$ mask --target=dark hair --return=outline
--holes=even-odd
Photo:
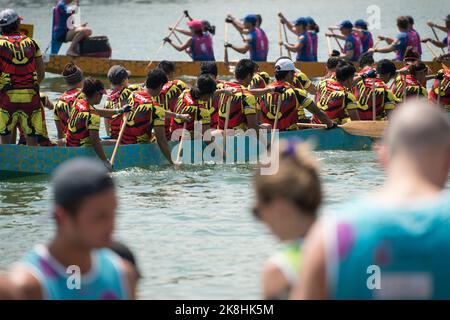
[[[215,35],[215,26],[211,25],[208,20],[204,20],[202,21],[203,25],[203,28],[204,30],[209,32],[213,35]]]
[[[145,83],[145,86],[150,89],[156,89],[168,82],[168,78],[166,74],[162,69],[158,68],[156,68],[148,73]]]
[[[1,27],[1,31],[3,34],[7,34],[11,33],[16,32],[19,30],[20,23],[20,19],[18,19],[18,20],[6,26]]]
[[[213,61],[209,61],[205,62],[202,62],[200,68],[200,75],[202,75],[209,74],[214,76],[217,77],[218,73],[218,71],[216,63]]]
[[[409,15],[405,17],[408,19],[409,24],[413,25],[414,23],[414,18],[412,16]]]
[[[427,66],[422,62],[418,62],[418,63],[411,65],[409,69],[411,75],[414,76],[417,74],[415,73],[422,71],[427,70]]]
[[[157,67],[157,68],[163,71],[167,75],[171,73],[175,72],[175,65],[173,62],[165,60],[161,60]]]
[[[241,59],[236,66],[235,71],[235,75],[236,79],[240,80],[244,79],[249,75],[251,75],[255,73],[256,67],[256,63],[249,59]]]
[[[341,61],[338,65],[336,69],[336,79],[341,82],[342,82],[354,77],[355,72],[356,74],[356,69],[353,64],[350,63],[345,61]]]
[[[198,99],[202,95],[210,95],[214,93],[216,91],[217,85],[214,79],[209,75],[200,75],[197,80],[196,86],[192,88],[191,92],[194,99]]]
[[[262,16],[260,14],[256,14],[255,16],[256,18],[257,24],[259,20],[259,25],[263,24],[262,23]]]
[[[396,73],[396,67],[394,63],[390,60],[386,59],[382,59],[384,60],[380,60],[377,65],[377,73],[381,75],[387,74],[391,76],[394,76]]]
[[[86,78],[83,85],[82,92],[89,98],[93,97],[95,94],[101,91],[104,91],[105,89],[103,82],[101,80],[92,78],[93,77],[90,77]]]
[[[289,72],[292,72],[290,71],[276,71],[275,74],[275,79],[278,81],[284,80]]]
[[[327,60],[327,64],[326,64],[328,69],[333,69],[337,67],[340,61],[343,61],[338,57],[331,57]]]
[[[78,67],[73,63],[69,63],[67,64],[66,64],[63,70],[62,75],[67,85],[75,85],[83,81],[83,74],[80,68]]]
[[[360,57],[359,62],[360,68],[364,68],[362,67],[373,65],[375,62],[372,53],[364,52]]]
[[[402,29],[406,29],[408,28],[408,24],[409,22],[408,18],[404,16],[401,16],[397,18],[397,26]]]
[[[316,32],[317,33],[321,32],[320,31],[320,29],[318,25],[316,24],[312,25],[310,25],[309,24],[308,29]]]

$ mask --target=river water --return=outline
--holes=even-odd
[[[249,165],[219,166],[192,166],[176,170],[170,167],[155,167],[122,171],[114,174],[118,187],[119,203],[116,237],[129,245],[136,254],[144,277],[139,286],[139,297],[150,299],[252,299],[260,297],[260,281],[263,262],[283,246],[261,224],[253,219],[250,212],[254,197],[251,182],[254,168]],[[184,9],[188,9],[193,17],[207,18],[217,25],[216,46],[216,58],[222,59],[223,16],[230,11],[240,18],[249,12],[262,14],[266,31],[273,44],[269,55],[271,61],[277,58],[276,42],[277,35],[275,14],[280,10],[293,19],[300,15],[312,15],[321,26],[337,23],[344,18],[354,19],[368,16],[366,10],[374,1],[353,1],[345,0],[334,2],[321,0],[309,1],[183,1],[82,1],[82,21],[88,21],[96,35],[109,35],[113,49],[113,57],[129,59],[150,59],[158,47],[168,25],[173,24]],[[53,234],[54,224],[50,214],[52,199],[48,175],[0,182],[0,269],[21,258],[36,243],[48,242]],[[331,208],[337,204],[348,201],[380,185],[384,178],[372,152],[329,151],[316,153],[321,165],[326,207]],[[438,22],[450,9],[447,1],[396,1],[378,0],[377,4],[381,11],[380,20],[384,35],[396,34],[395,17],[401,14],[411,14],[416,18],[418,31],[425,36],[432,36],[424,23],[429,19]],[[0,7],[14,7],[27,22],[35,24],[35,37],[44,50],[50,38],[51,6],[50,1],[0,1]],[[60,76],[49,75],[41,87],[53,101],[64,90]],[[166,47],[159,58],[185,60],[185,56]],[[321,38],[319,55],[324,61],[326,53],[326,42]],[[50,135],[56,136],[50,111],[47,118]],[[230,41],[238,42],[238,35],[230,32]],[[232,53],[231,59],[239,59],[240,55]],[[424,59],[429,61],[430,55],[426,50]],[[383,33],[376,29],[375,35]]]

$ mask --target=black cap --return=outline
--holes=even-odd
[[[87,158],[76,158],[65,162],[62,164],[54,171],[52,179],[54,198],[55,204],[63,207],[79,203],[86,198],[114,187],[114,183],[107,170],[104,164],[98,160]]]
[[[122,83],[125,79],[129,78],[129,77],[131,73],[126,69],[122,66],[118,65],[113,65],[109,70],[107,75],[109,80],[113,85],[117,85]]]

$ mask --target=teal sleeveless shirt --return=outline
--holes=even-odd
[[[450,192],[446,191],[429,202],[412,203],[407,206],[381,204],[369,198],[360,200],[339,209],[335,215],[325,218],[325,241],[327,260],[327,274],[329,297],[333,299],[450,299]]]
[[[69,271],[54,258],[45,246],[38,245],[27,255],[22,263],[40,282],[44,300],[118,300],[129,299],[127,282],[126,277],[121,267],[121,258],[111,250],[105,249],[92,250],[92,266],[90,271],[86,274],[81,275],[81,277],[78,288],[74,287],[72,279],[73,271]]]

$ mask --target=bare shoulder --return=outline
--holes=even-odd
[[[289,284],[288,280],[278,266],[274,263],[269,260],[265,264],[263,270],[262,276],[263,286],[263,299],[273,299],[280,296],[280,295],[285,293],[289,288]]]
[[[137,273],[135,268],[131,263],[124,259],[121,259],[122,269],[124,271],[125,277],[127,281],[128,287],[128,293],[130,298],[132,299],[136,299],[136,293],[138,277]]]
[[[15,266],[9,273],[9,281],[12,289],[11,291],[13,295],[19,299],[34,300],[42,300],[43,296],[41,284],[35,275],[34,275],[28,270],[22,266]]]

